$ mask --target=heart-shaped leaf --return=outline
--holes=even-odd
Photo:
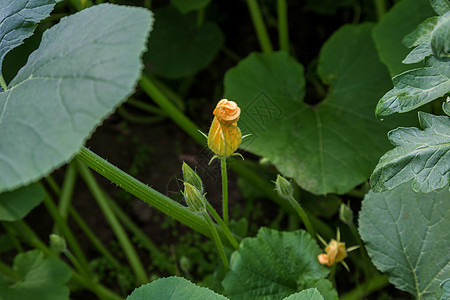
[[[412,180],[413,184],[413,189],[418,192],[426,193],[444,186],[450,181],[450,117],[446,116],[436,116],[421,112],[420,111],[419,116],[420,123],[424,130],[420,130],[417,128],[399,128],[394,130],[389,133],[389,139],[396,148],[387,152],[380,160],[371,177],[371,182],[373,190],[377,192],[393,189],[403,183]]]
[[[392,190],[379,193],[369,192],[364,199],[359,221],[359,230],[367,248],[368,252],[377,268],[388,276],[390,282],[400,289],[411,293],[418,299],[439,299],[442,292],[439,286],[443,280],[450,277],[449,253],[450,245],[450,193],[447,187],[427,194],[413,192],[410,183],[405,183]]]
[[[23,40],[32,35],[38,23],[49,15],[55,4],[55,0],[2,0],[0,4],[0,72],[2,69],[2,63],[5,55],[14,48],[22,44]]]
[[[326,293],[331,296],[326,299],[337,299],[337,295],[330,282],[324,279],[330,270],[319,263],[317,257],[321,251],[316,243],[309,234],[301,230],[293,232],[282,232],[262,227],[255,238],[247,238],[243,239],[238,250],[233,253],[230,265],[230,269],[222,283],[226,293],[231,299],[280,299],[307,288],[317,287],[321,293]]]
[[[13,269],[19,277],[19,281],[12,285],[9,285],[5,282],[0,280],[0,299],[5,300],[39,299],[58,300],[69,300],[69,289],[65,284],[68,282],[72,275],[70,268],[63,262],[53,257],[44,257],[43,253],[38,250],[33,250],[28,252],[22,253],[17,255],[14,260]]]
[[[16,190],[9,192],[5,192],[0,195],[0,221],[15,221],[19,220],[23,218],[35,207],[41,203],[44,198],[45,189],[38,183],[35,183],[28,186],[20,188]]]
[[[212,291],[204,287],[200,287],[181,277],[168,277],[166,278],[162,278],[142,286],[134,290],[126,299],[127,300],[161,299],[170,300],[195,300],[199,299],[218,300],[225,300],[227,298]]]
[[[305,92],[305,82],[303,74],[303,67],[285,53],[261,54],[253,54],[228,71],[225,77],[225,97],[238,103],[242,110],[241,117],[238,124],[244,134],[252,134],[242,142],[242,148],[265,157],[275,165],[284,176],[294,178],[301,187],[315,194],[338,193],[345,193],[368,179],[379,158],[389,147],[385,137],[389,128],[395,128],[391,121],[379,122],[374,115],[374,108],[380,96],[389,88],[390,82],[385,66],[378,61],[377,54],[371,38],[371,25],[366,24],[357,26],[344,26],[329,39],[323,47],[319,59],[319,72],[323,81],[330,84],[329,92],[326,98],[316,106],[312,107],[302,102]],[[401,123],[407,120],[396,120]]]
[[[0,191],[9,190],[31,182],[47,174],[70,159],[80,148],[96,126],[122,102],[132,91],[141,69],[140,55],[143,51],[152,20],[150,13],[142,8],[103,4],[89,8],[69,17],[63,19],[56,25],[44,33],[41,44],[37,50],[30,55],[27,63],[10,83],[7,90],[0,94],[0,181]]]

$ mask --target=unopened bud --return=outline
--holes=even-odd
[[[293,189],[290,181],[289,181],[280,175],[278,173],[275,183],[275,190],[277,191],[278,195],[286,199],[291,198],[293,195]]]
[[[189,208],[193,210],[195,212],[199,213],[206,210],[204,209],[206,209],[204,196],[202,194],[196,187],[189,183],[185,182],[184,185],[184,192],[183,194],[186,202]]]
[[[200,177],[199,176],[187,163],[183,162],[182,169],[183,176],[184,182],[186,182],[192,185],[203,194],[204,190],[203,189],[203,183]]]
[[[340,207],[339,213],[339,217],[342,222],[346,224],[348,224],[352,223],[353,219],[353,213],[350,207],[349,206],[342,203]]]
[[[50,234],[49,239],[50,237],[50,245],[53,250],[58,253],[59,252],[64,252],[66,249],[66,244],[65,239],[55,234]]]

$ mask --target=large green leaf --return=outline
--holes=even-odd
[[[328,299],[337,299],[337,294],[333,289],[331,283],[323,284],[328,281],[323,278],[329,273],[329,269],[321,265],[318,261],[317,256],[321,251],[313,238],[304,231],[283,232],[261,227],[256,238],[247,238],[243,239],[238,250],[234,252],[231,258],[230,269],[222,283],[226,293],[231,299],[280,299],[307,288],[317,287],[321,293],[325,292],[332,295]]]
[[[293,294],[288,297],[287,297],[282,300],[322,300],[324,299],[320,293],[316,288],[311,288],[302,291],[298,293]]]
[[[69,160],[80,148],[96,126],[132,91],[141,69],[141,63],[139,58],[145,47],[145,42],[152,23],[152,18],[146,9],[103,4],[89,8],[69,17],[63,19],[56,25],[44,33],[41,44],[37,50],[31,54],[27,63],[10,83],[7,91],[0,93],[0,169],[0,191],[9,190],[42,177]]]
[[[5,55],[14,48],[22,44],[23,40],[32,35],[38,23],[49,15],[55,4],[55,0],[4,0],[0,2],[0,73],[2,68],[2,63]]]
[[[162,278],[152,282],[153,283],[146,284],[134,290],[126,299],[129,300],[142,300],[153,299],[176,300],[188,300],[190,299],[195,300],[199,299],[216,300],[228,299],[223,296],[216,293],[206,288],[197,286],[184,278],[178,277],[169,277],[167,278]]]
[[[380,117],[386,116],[397,112],[401,113],[410,111],[436,99],[444,95],[450,91],[450,58],[442,59],[437,59],[431,56],[427,61],[426,67],[417,69],[410,70],[396,76],[392,80],[395,87],[386,93],[380,100],[376,108],[376,115]]]
[[[0,194],[0,221],[14,221],[19,220],[26,216],[32,209],[41,203],[44,198],[45,189],[38,183],[35,183],[28,186],[20,188],[16,190],[9,192],[5,192]]]
[[[367,248],[368,252],[377,268],[388,276],[390,282],[400,289],[408,292],[420,299],[438,299],[442,292],[439,286],[443,280],[450,277],[449,253],[450,245],[450,193],[447,187],[427,194],[415,193],[411,188],[410,183],[406,183],[392,190],[379,193],[369,192],[364,199],[359,220],[359,230]]]
[[[393,189],[403,183],[412,180],[413,190],[426,193],[442,187],[448,183],[450,179],[450,117],[446,116],[435,116],[427,113],[419,112],[419,120],[423,130],[416,128],[399,128],[394,130],[389,133],[389,139],[396,148],[389,151],[381,158],[371,177],[371,182],[373,190],[377,192]]]
[[[407,47],[403,45],[402,41],[405,36],[414,30],[421,22],[427,18],[436,15],[431,7],[429,0],[404,0],[398,2],[388,13],[383,16],[378,24],[374,28],[373,34],[376,46],[378,50],[381,61],[388,67],[391,77],[419,65],[406,65],[401,62],[407,55],[409,51]]]
[[[148,51],[144,56],[146,67],[149,71],[163,77],[174,79],[192,75],[204,68],[212,61],[223,44],[224,38],[220,29],[215,23],[209,22],[205,22],[199,29],[192,15],[183,15],[173,7],[169,6],[155,11],[155,17],[158,21],[155,23],[155,27],[151,37],[148,42]]]
[[[19,254],[15,257],[14,262],[13,269],[20,278],[14,285],[8,285],[5,281],[0,281],[0,299],[5,300],[21,300],[28,299],[51,300],[69,300],[69,289],[65,284],[68,282],[72,275],[70,268],[63,262],[53,257],[44,257],[43,253],[37,250],[31,251]]]
[[[374,108],[379,98],[390,86],[388,74],[383,64],[379,62],[371,37],[371,24],[344,26],[325,43],[320,54],[319,71],[323,81],[330,84],[329,94],[318,106],[312,107],[302,102],[305,91],[305,82],[303,74],[303,67],[285,53],[261,54],[252,54],[226,73],[225,80],[225,97],[237,102],[243,111],[238,124],[244,134],[252,134],[242,142],[242,148],[265,157],[275,165],[283,175],[294,178],[301,187],[316,194],[337,193],[345,193],[369,178],[370,174],[379,158],[389,147],[385,137],[388,130],[395,127],[391,121],[379,122],[374,115]]]

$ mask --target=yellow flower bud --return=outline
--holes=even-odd
[[[236,126],[240,116],[240,109],[234,101],[230,101],[226,99],[221,99],[218,103],[213,113],[215,116],[209,131],[208,138],[208,146],[214,154],[215,153],[219,158],[225,158],[233,154],[237,149],[241,143],[242,139],[242,135],[240,129]]]
[[[333,239],[332,239],[325,249],[326,253],[318,255],[318,259],[320,263],[328,266],[329,267],[344,260],[345,257],[347,257],[347,250],[344,242],[340,242]]]

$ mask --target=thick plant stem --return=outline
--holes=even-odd
[[[116,217],[104,196],[103,192],[92,174],[87,167],[77,160],[73,160],[76,164],[79,173],[87,185],[97,203],[116,236],[135,275],[138,282],[144,284],[148,282],[148,278],[144,267],[127,234]]]
[[[287,7],[286,0],[277,0],[278,25],[279,43],[280,50],[284,51],[289,52],[289,37],[288,24]]]
[[[273,48],[268,34],[265,26],[259,6],[257,0],[246,0],[247,4],[251,17],[257,36],[261,47],[263,52],[268,53],[272,52]]]
[[[289,199],[289,201],[301,219],[305,226],[309,234],[315,239],[316,239],[316,233],[308,217],[308,216],[299,203],[295,200],[293,196],[292,195]]]
[[[221,163],[221,167],[222,185],[222,208],[223,220],[228,227],[229,223],[228,204],[228,182],[226,164],[226,159],[225,158],[221,159],[220,158]]]
[[[228,260],[225,253],[224,248],[215,226],[210,217],[206,212],[207,211],[202,211],[202,215],[210,228],[213,239],[216,245],[216,247],[224,265],[225,271],[228,271],[229,267]]]
[[[82,270],[88,274],[89,268],[88,261],[85,256],[80,246],[68,225],[62,218],[59,213],[57,208],[50,196],[46,193],[44,197],[44,204],[61,232],[63,236],[67,241],[71,250],[72,250],[75,255],[77,260],[79,263]]]
[[[239,244],[231,232],[228,227],[219,215],[211,205],[209,202],[206,202],[206,207],[208,211],[213,217],[222,229],[225,235],[235,250],[239,249]]]
[[[199,232],[211,238],[211,234],[208,225],[204,219],[190,210],[186,207],[161,194],[105,160],[91,151],[84,147],[83,147],[76,156],[82,162],[101,175],[138,198],[159,210],[168,216],[173,218]],[[222,231],[219,227],[219,234],[225,239]]]

